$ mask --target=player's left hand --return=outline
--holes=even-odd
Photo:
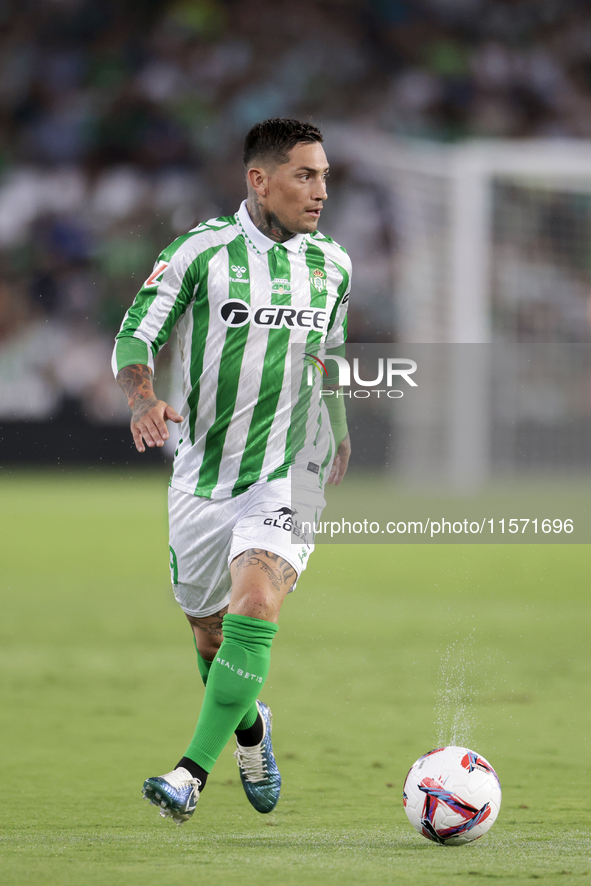
[[[346,472],[351,453],[350,435],[348,434],[338,447],[337,451],[327,483],[338,486],[342,480]]]
[[[170,437],[166,424],[167,420],[177,423],[182,423],[182,416],[177,413],[175,409],[164,401],[154,399],[139,400],[132,410],[131,429],[134,442],[138,452],[145,452],[145,443],[150,448],[163,446],[165,441]]]

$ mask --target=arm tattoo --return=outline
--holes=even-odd
[[[276,590],[280,591],[282,584],[288,584],[291,588],[297,576],[296,572],[292,566],[285,560],[275,553],[261,549],[249,549],[239,556],[235,562],[237,571],[252,566],[258,566],[265,574],[269,579]],[[272,561],[274,568],[266,561]]]
[[[215,637],[223,636],[222,625],[223,616],[228,612],[228,605],[217,613],[204,617],[199,618],[192,616],[187,616],[191,624],[193,625],[205,633]]]
[[[158,401],[155,395],[152,384],[152,373],[148,366],[139,364],[133,364],[123,368],[117,375],[117,382],[126,395],[132,412],[132,421],[136,421],[148,412]]]
[[[254,191],[255,190],[249,189],[248,210],[254,224],[261,232],[274,241],[281,243],[292,238],[294,234],[283,226],[274,213],[265,213],[261,202]]]

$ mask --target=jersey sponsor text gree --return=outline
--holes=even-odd
[[[254,309],[244,301],[237,299],[232,299],[223,303],[220,307],[220,316],[225,325],[232,327],[244,326],[249,322],[258,327],[267,328],[297,328],[322,330],[329,314],[326,309],[304,308],[299,309],[288,306],[276,305],[267,305]]]

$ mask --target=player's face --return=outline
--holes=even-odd
[[[321,144],[314,142],[296,145],[290,153],[287,162],[276,167],[268,174],[265,207],[279,222],[284,229],[293,233],[313,233],[317,228],[323,203],[327,197],[326,184],[329,169],[326,156]]]

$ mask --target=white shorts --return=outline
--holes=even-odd
[[[285,559],[300,577],[314,548],[313,537],[309,531],[299,535],[303,520],[317,521],[325,504],[322,488],[307,488],[300,501],[294,501],[291,480],[279,479],[256,484],[240,495],[230,499],[212,500],[194,495],[169,487],[169,504],[170,569],[175,599],[187,615],[203,617],[220,611],[230,601],[231,589],[230,564],[238,555],[251,548],[268,550]]]

